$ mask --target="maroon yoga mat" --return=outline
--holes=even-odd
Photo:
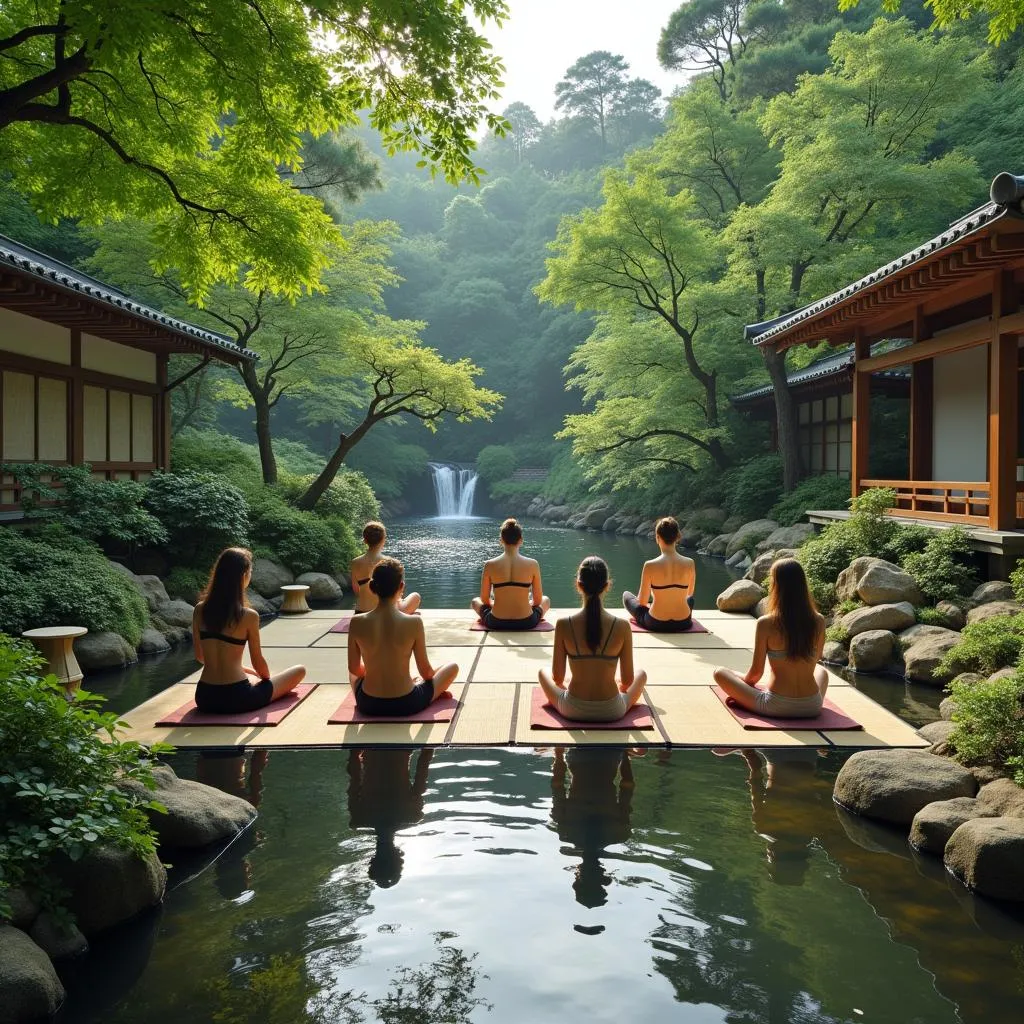
[[[371,716],[363,714],[356,706],[354,695],[351,691],[328,719],[328,724],[413,723],[451,722],[460,703],[448,692],[439,697],[422,711],[409,716]]]
[[[650,709],[647,705],[638,702],[620,719],[609,722],[578,721],[565,718],[549,704],[543,690],[539,687],[534,687],[531,694],[531,712],[530,723],[531,729],[556,729],[563,730],[580,729],[617,730],[628,729],[653,729],[654,725]]]
[[[715,694],[738,723],[748,730],[861,730],[863,726],[847,715],[830,700],[826,697],[821,713],[813,718],[793,718],[767,717],[745,709],[736,704],[717,686],[712,686]]]
[[[342,618],[332,626],[328,632],[333,633],[338,633],[347,634],[349,631],[349,627],[352,617],[351,613]]]
[[[231,714],[216,714],[199,712],[193,699],[159,720],[154,724],[161,726],[276,726],[316,688],[316,684],[299,684],[294,690],[262,708],[256,710]]]
[[[672,633],[648,630],[639,625],[632,617],[628,619],[632,633],[655,633],[658,635],[673,635],[684,636],[688,633],[707,633],[710,631],[694,617],[692,620],[692,627],[688,630]]]
[[[554,630],[554,625],[543,618],[537,625],[528,629],[516,630],[492,630],[495,632],[505,633],[528,632],[544,632]],[[478,619],[472,622],[468,628],[472,631],[489,631],[485,625]]]

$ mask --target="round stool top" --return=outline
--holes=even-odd
[[[310,589],[309,585],[303,585],[295,584],[293,585],[285,585],[280,588],[282,591],[297,592],[304,592]]]
[[[24,631],[21,635],[26,638],[33,639],[49,639],[76,638],[88,633],[88,628],[80,626],[55,626],[37,628]]]

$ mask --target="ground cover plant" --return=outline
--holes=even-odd
[[[954,680],[950,687],[955,706],[952,720],[955,726],[950,738],[958,760],[967,765],[984,764],[1010,768],[1018,785],[1024,786],[1024,668],[1018,667],[1014,673],[978,683]]]

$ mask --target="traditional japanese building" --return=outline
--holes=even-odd
[[[210,359],[232,364],[257,357],[226,337],[169,316],[54,259],[0,235],[0,461],[6,465],[33,462],[61,465],[89,464],[97,478],[142,480],[154,471],[170,467],[170,392],[185,376]],[[0,475],[0,512],[17,509],[20,495],[16,472]],[[173,354],[193,355],[199,361],[175,380],[169,380],[168,362]]]

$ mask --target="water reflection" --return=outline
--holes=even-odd
[[[382,889],[396,885],[401,876],[404,856],[394,840],[397,831],[417,823],[422,819],[432,749],[423,748],[419,750],[414,776],[410,781],[410,766],[413,748],[369,748],[350,750],[348,762],[348,803],[351,828],[373,828],[376,838],[375,849],[368,866],[369,877]]]
[[[578,903],[589,908],[605,906],[611,880],[602,863],[608,846],[624,843],[631,834],[631,809],[635,784],[628,750],[616,747],[578,747],[556,748],[552,767],[552,802],[551,815],[560,839],[571,847],[568,854],[582,858],[574,873],[573,889]]]

